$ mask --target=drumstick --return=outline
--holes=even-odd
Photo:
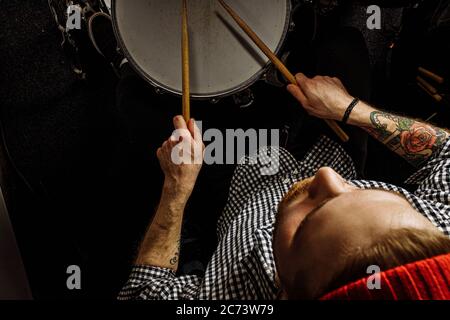
[[[429,91],[432,95],[438,94],[438,90],[432,85],[426,81],[426,80],[419,76],[418,75],[416,79],[418,83],[419,83]]]
[[[182,17],[182,95],[183,93],[182,101],[182,107],[183,117],[187,123],[190,119],[190,74],[189,51],[189,44],[188,21],[188,17],[187,0],[183,0]]]
[[[429,91],[429,89],[421,83],[422,82],[417,81],[417,85],[426,93],[433,98],[436,102],[440,103],[443,99],[444,98],[440,95],[436,93],[435,94]]]
[[[420,74],[433,80],[439,84],[443,84],[444,82],[444,78],[422,67],[419,67],[418,70]]]
[[[270,49],[259,37],[237,13],[228,5],[223,0],[219,0],[220,3],[236,22],[241,28],[252,40],[263,52],[290,83],[298,86],[298,84],[295,77],[278,58]],[[349,137],[335,121],[331,120],[324,120],[327,124],[337,135],[343,142],[347,142],[349,139]]]

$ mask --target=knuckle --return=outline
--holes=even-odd
[[[306,89],[310,88],[313,82],[313,80],[305,80],[303,83],[303,87],[308,88]]]
[[[316,81],[311,81],[309,82],[308,82],[306,86],[309,91],[312,91],[316,89],[318,85],[318,82]]]

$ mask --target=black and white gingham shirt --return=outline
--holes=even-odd
[[[298,161],[284,149],[276,149],[280,158],[280,169],[278,174],[270,176],[261,175],[260,165],[239,165],[232,180],[228,202],[218,223],[218,231],[219,244],[206,270],[204,277],[192,276],[177,276],[170,270],[147,266],[135,266],[127,283],[120,294],[118,299],[221,299],[263,299],[267,300],[276,298],[277,290],[275,283],[275,265],[272,247],[272,235],[278,204],[285,194],[295,182],[312,176],[322,167],[331,167],[354,185],[363,189],[376,188],[403,193],[413,206],[439,228],[445,235],[450,235],[450,140],[441,151],[405,183],[417,186],[416,192],[411,193],[401,188],[381,182],[356,180],[356,174],[352,160],[340,146],[326,137],[322,137],[302,161]]]

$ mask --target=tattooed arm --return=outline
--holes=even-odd
[[[144,265],[170,269],[177,272],[180,247],[180,239],[184,210],[190,196],[193,190],[198,176],[202,166],[204,146],[202,140],[201,133],[193,119],[186,124],[183,117],[179,116],[174,119],[174,125],[177,133],[182,138],[171,137],[158,150],[157,154],[160,164],[165,176],[165,181],[159,207],[147,232],[142,243],[136,262],[137,265]],[[183,159],[173,159],[174,155],[180,154],[180,150],[184,153]],[[174,148],[183,148],[174,152]],[[182,160],[180,164],[175,164]]]
[[[348,123],[362,127],[375,138],[383,143],[390,149],[398,154],[415,166],[418,167],[431,158],[434,154],[440,150],[449,137],[449,133],[445,130],[423,122],[409,118],[396,115],[386,112],[377,110],[369,106],[365,102],[360,102],[353,112]]]
[[[449,133],[444,130],[423,122],[377,110],[363,102],[359,102],[352,112],[348,123],[363,128],[389,148],[410,162],[413,166],[419,166],[433,156],[449,138]],[[354,99],[347,91],[339,79],[327,77],[316,77],[311,79],[302,74],[298,74],[296,78],[299,86],[289,85],[288,90],[303,106],[309,114],[319,118],[336,120],[341,121],[347,108]]]

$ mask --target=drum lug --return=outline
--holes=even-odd
[[[254,102],[254,95],[251,89],[247,89],[233,96],[234,103],[242,109],[250,107]]]
[[[161,95],[163,94],[163,90],[157,87],[155,87],[154,90],[156,94]]]
[[[289,26],[289,32],[291,32],[295,31],[296,27],[296,25],[294,21],[291,21],[290,25]]]

